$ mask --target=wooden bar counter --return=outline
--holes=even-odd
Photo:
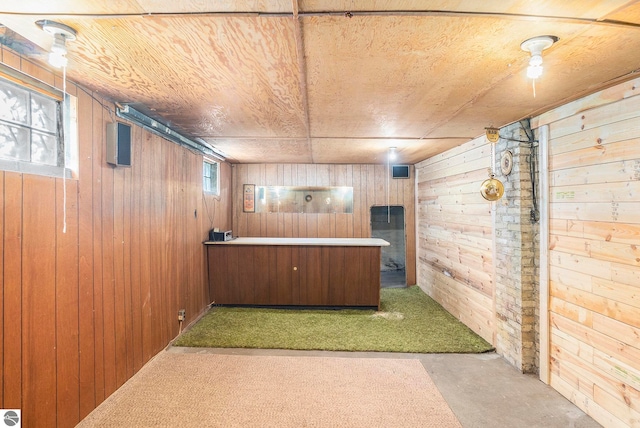
[[[381,247],[391,245],[385,240],[373,238],[257,238],[246,237],[220,242],[205,241],[207,249],[210,297],[213,304],[293,306],[317,306],[380,307],[380,271]]]

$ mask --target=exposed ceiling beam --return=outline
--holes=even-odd
[[[299,74],[299,80],[300,92],[303,106],[304,122],[306,129],[306,135],[309,152],[312,153],[310,127],[307,79],[306,65],[302,27],[299,15],[299,9],[298,0],[292,0],[294,27],[294,31],[296,46],[298,64]]]
[[[623,27],[640,29],[640,24],[636,23],[616,20],[610,20],[605,17],[595,18],[569,17],[559,16],[510,13],[482,12],[437,10],[350,10],[349,13],[353,16],[424,16],[469,17],[507,19],[516,20],[558,22],[591,25],[599,25]],[[175,17],[196,16],[227,17],[247,17],[251,16],[268,17],[292,17],[295,13],[271,12],[237,12],[220,12],[213,11],[209,12],[174,12],[122,13],[84,13],[60,12],[52,13],[30,12],[0,12],[4,16],[33,16],[42,17],[108,19],[134,17]],[[294,15],[298,18],[317,16],[344,16],[346,12],[328,11],[322,11],[306,12],[298,10]],[[296,0],[291,0],[296,4]]]

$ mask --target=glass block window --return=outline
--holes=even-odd
[[[59,135],[61,105],[59,101],[40,94],[7,81],[0,80],[0,159],[54,166],[62,166],[64,158],[63,144]]]
[[[204,160],[203,165],[203,190],[208,193],[219,195],[219,163],[214,161]]]

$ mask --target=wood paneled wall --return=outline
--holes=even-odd
[[[371,206],[386,206],[387,169],[385,165],[303,164],[235,164],[233,168],[233,231],[235,236],[280,237],[371,237],[370,210]],[[243,184],[251,184],[269,186],[352,186],[354,194],[354,214],[243,213]],[[406,265],[407,284],[416,284],[415,256],[415,174],[412,166],[409,179],[389,179],[389,204],[405,207]]]
[[[222,163],[222,197],[207,197],[205,205],[202,190],[202,157],[135,126],[132,130],[133,167],[113,168],[105,163],[105,132],[113,106],[69,83],[66,90],[78,99],[79,125],[79,179],[73,180],[0,171],[0,348],[0,408],[22,408],[23,427],[72,427],[119,387],[178,334],[177,310],[186,309],[187,323],[196,318],[208,304],[205,253],[202,242],[213,223],[226,228],[231,226],[230,193],[231,167]],[[4,63],[60,88],[60,79],[4,48],[1,55]],[[64,214],[63,194],[66,185],[66,233],[63,229]]]
[[[549,156],[550,214],[549,218],[550,350],[550,384],[604,426],[638,426],[640,422],[640,96],[638,92],[640,79],[636,79],[559,108],[538,118],[537,126],[549,124]]]
[[[480,183],[487,178],[487,169],[490,164],[490,145],[481,137],[442,154],[435,156],[416,165],[418,197],[418,285],[446,309],[490,343],[494,343],[495,322],[493,268],[493,242],[491,204],[482,198],[479,189]]]

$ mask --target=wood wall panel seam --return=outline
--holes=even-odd
[[[4,334],[3,375],[3,386],[4,405],[8,408],[23,408],[22,379],[22,327],[23,323],[22,300],[22,286],[23,282],[22,267],[22,246],[23,212],[24,207],[22,174],[10,172],[4,172],[4,209],[5,213],[4,222],[4,248],[5,256],[3,268],[4,272],[4,319],[12,321],[12,328],[7,328],[7,324],[3,323]]]
[[[56,283],[55,265],[56,231],[55,215],[50,214],[56,210],[33,209],[23,211],[22,275],[23,279],[22,311],[23,332],[22,338],[23,360],[33,362],[24,369],[22,379],[23,410],[27,416],[24,422],[28,424],[36,422],[52,426],[56,424],[56,402],[57,398],[56,369],[55,289]],[[23,179],[24,202],[27,207],[56,207],[55,178],[45,177],[24,174]]]
[[[79,419],[85,418],[95,407],[95,330],[94,307],[93,240],[93,188],[89,184],[93,178],[93,163],[92,126],[93,119],[92,102],[89,94],[81,91],[78,95],[78,121],[79,161],[78,204],[79,229],[78,246],[80,257],[78,266],[79,288],[79,294],[78,304],[80,308],[79,321],[80,328],[79,337],[80,360],[79,375],[80,390],[79,397]]]
[[[56,294],[55,305],[56,355],[56,374],[57,424],[63,426],[76,424],[79,420],[80,410],[79,402],[77,398],[80,394],[79,373],[80,368],[79,343],[79,314],[80,310],[78,306],[79,288],[78,267],[79,263],[78,246],[78,212],[75,208],[77,204],[77,181],[65,180],[57,178],[54,183],[56,190],[55,224],[56,242],[55,290]],[[60,197],[64,192],[63,187],[67,187],[66,203],[67,207],[65,216],[64,203]],[[60,233],[66,225],[66,233]]]
[[[96,406],[105,400],[104,371],[104,323],[103,310],[104,306],[103,295],[102,259],[103,252],[102,243],[103,239],[102,232],[102,166],[104,161],[103,144],[103,109],[98,100],[92,100],[92,117],[93,168],[92,183],[94,209],[92,213],[93,221],[93,262],[94,272],[93,276],[94,292],[95,352],[95,400]]]

